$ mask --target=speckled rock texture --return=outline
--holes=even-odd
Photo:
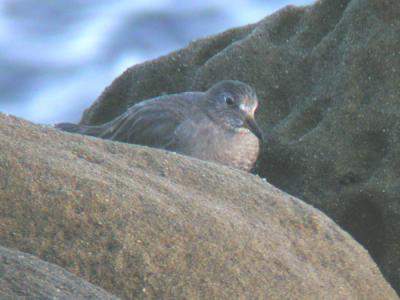
[[[204,90],[221,79],[238,79],[254,86],[261,101],[257,119],[268,136],[255,172],[277,187],[298,197],[322,210],[366,247],[392,285],[400,292],[400,52],[399,42],[400,22],[400,0],[322,0],[309,7],[288,7],[255,24],[235,29],[192,43],[186,48],[155,60],[130,68],[112,83],[83,116],[82,123],[97,124],[110,120],[135,102],[165,93],[171,93],[189,90]]]
[[[95,286],[57,266],[43,261],[36,257],[19,251],[5,248],[0,246],[0,299],[39,299],[44,300],[49,299],[69,299],[118,300],[118,298],[109,294],[100,288]]]
[[[0,245],[33,254],[48,262],[54,263],[119,297],[129,299],[398,299],[395,292],[386,281],[366,250],[321,212],[272,186],[257,176],[209,162],[202,161],[161,150],[103,140],[64,132],[31,124],[27,122],[0,114]]]

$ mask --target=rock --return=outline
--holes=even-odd
[[[281,189],[301,198],[325,212],[366,247],[392,285],[400,292],[400,183],[399,179],[400,161],[400,53],[399,49],[400,13],[400,0],[376,0],[322,0],[309,7],[288,7],[252,25],[230,30],[221,34],[194,42],[184,49],[131,68],[114,81],[84,115],[82,122],[88,124],[102,123],[113,118],[135,102],[161,94],[193,90],[204,90],[221,79],[238,79],[255,87],[261,103],[257,117],[268,137],[255,172]]]
[[[100,288],[93,285],[79,278],[56,265],[45,262],[34,256],[15,250],[8,249],[0,246],[0,298],[5,299],[33,299],[113,299],[117,300],[118,298],[109,294]]]
[[[321,212],[272,186],[257,176],[215,164],[156,149],[107,141],[46,128],[0,114],[0,244],[36,255],[42,259],[60,266],[80,277],[124,299],[313,299],[398,299],[395,292],[384,279],[367,251]]]

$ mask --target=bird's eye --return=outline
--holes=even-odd
[[[230,105],[234,104],[234,99],[233,101],[232,97],[228,96],[225,96],[225,99],[224,97],[226,104]]]

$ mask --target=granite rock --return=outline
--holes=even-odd
[[[230,168],[165,151],[61,132],[53,128],[41,127],[16,118],[0,115],[0,245],[33,254],[46,261],[60,266],[80,277],[124,299],[350,299],[398,299],[396,293],[385,280],[366,250],[320,211],[279,190],[257,176]]]
[[[204,90],[221,79],[236,79],[254,86],[261,102],[257,118],[267,137],[255,172],[274,185],[322,210],[367,248],[387,279],[400,292],[400,183],[399,179],[400,161],[400,56],[399,43],[400,21],[400,0],[322,0],[309,7],[288,7],[254,24],[230,30],[221,34],[193,42],[186,48],[155,60],[129,68],[108,87],[82,118],[82,123],[95,124],[110,120],[138,101],[161,94],[193,90]]]
[[[0,246],[0,299],[39,299],[43,300],[48,299],[69,299],[118,300],[118,298],[109,294],[103,290],[70,273],[58,266],[46,262],[26,253],[15,250],[5,248]]]

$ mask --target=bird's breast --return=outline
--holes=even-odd
[[[184,149],[183,154],[195,157],[204,160],[212,161],[226,165],[243,170],[248,171],[252,168],[256,161],[259,153],[259,139],[249,131],[239,131],[237,132],[223,128],[209,122],[198,122],[185,138],[185,146],[180,149]]]

